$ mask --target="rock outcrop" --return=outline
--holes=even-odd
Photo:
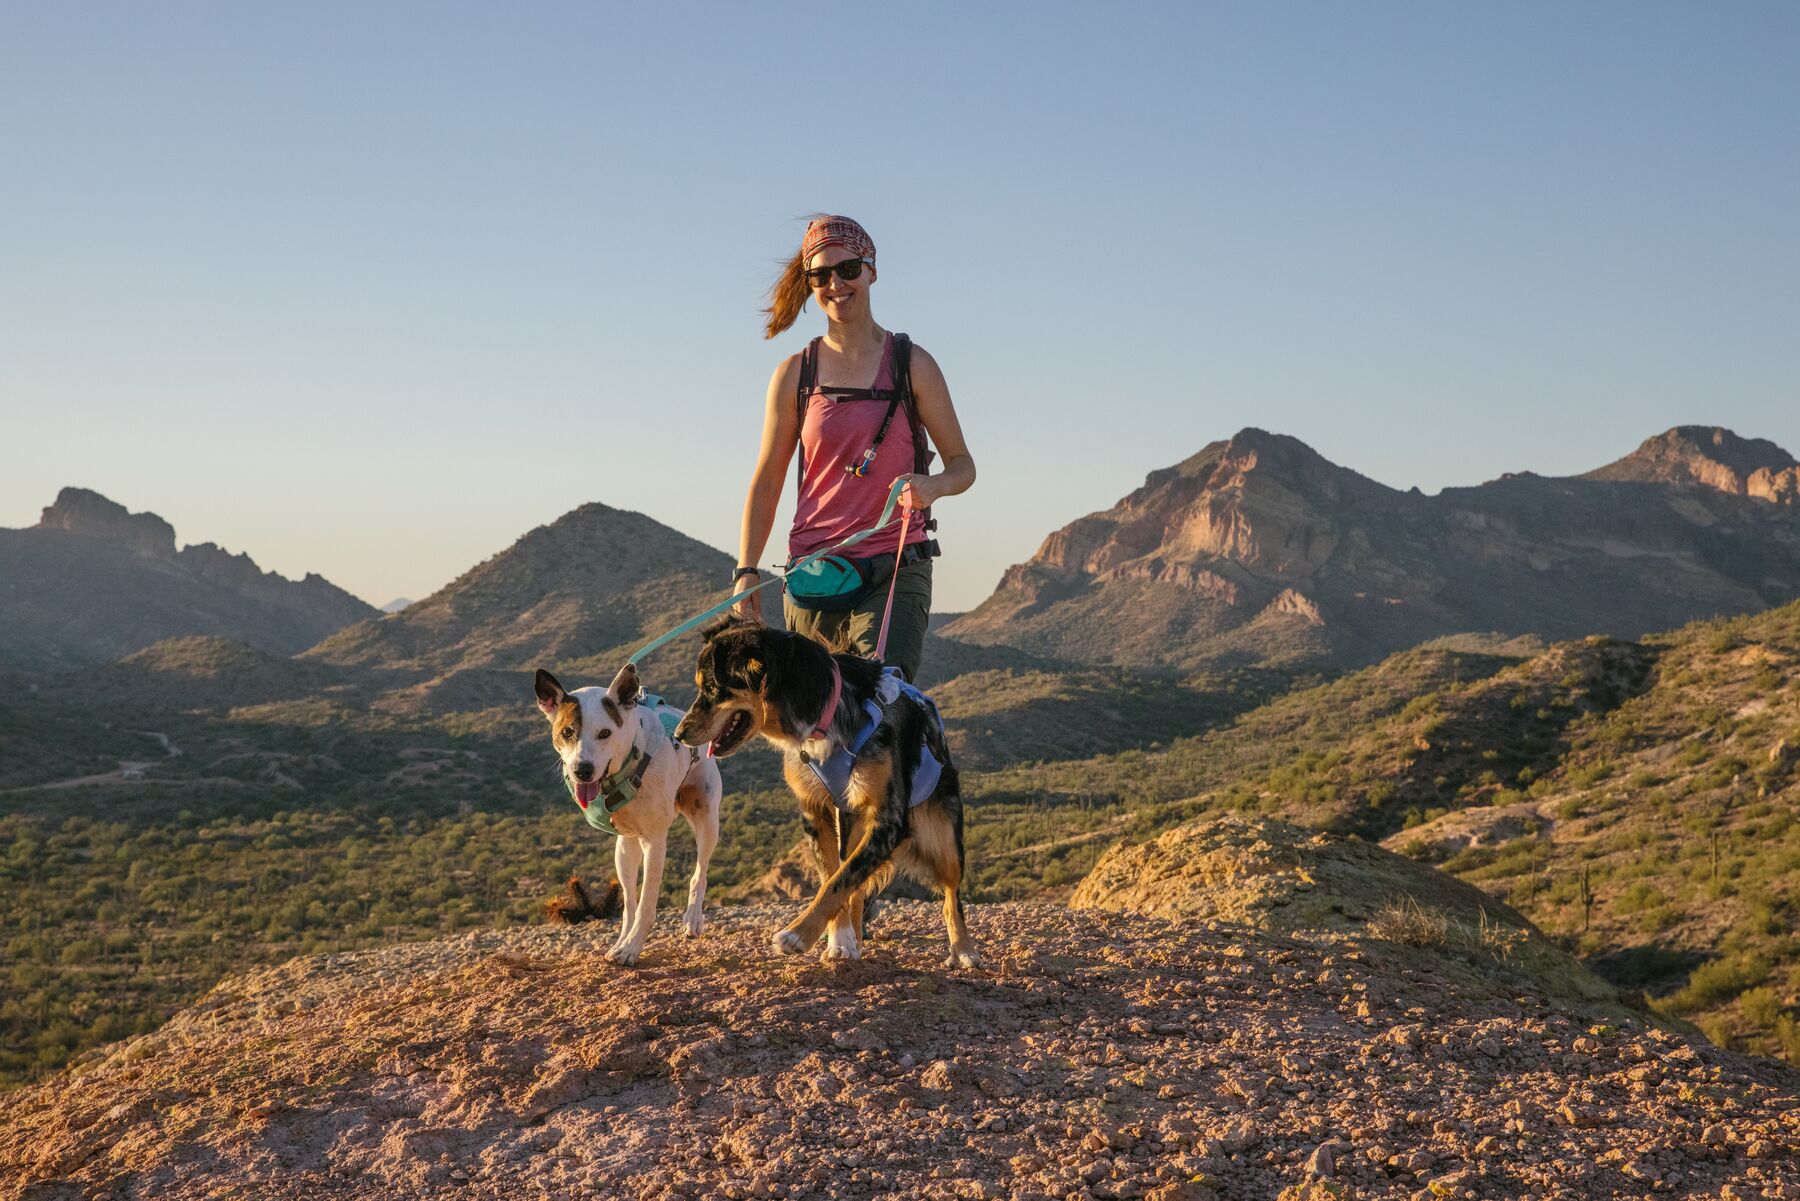
[[[65,486],[52,504],[43,509],[36,530],[59,530],[116,543],[139,555],[159,559],[173,559],[177,552],[175,531],[172,525],[155,514],[147,512],[132,514],[123,506],[91,490]]]
[[[1645,441],[1633,454],[1583,476],[1587,479],[1694,486],[1786,505],[1800,504],[1800,462],[1775,443],[1761,439],[1746,439],[1720,427],[1680,426]]]
[[[228,979],[157,1032],[93,1054],[53,1080],[0,1097],[0,1199],[129,1197],[568,1199],[1141,1197],[1161,1201],[1288,1197],[1485,1198],[1800,1197],[1800,1073],[1633,1022],[1577,1021],[1531,992],[1455,982],[1432,970],[1381,966],[1356,949],[1205,925],[1022,905],[972,906],[971,923],[990,965],[984,971],[945,973],[936,907],[899,904],[864,961],[832,964],[770,956],[767,936],[792,910],[721,910],[698,940],[659,931],[641,968],[619,969],[601,956],[614,931],[593,924],[495,931],[353,954],[314,957]]]
[[[1460,979],[1503,979],[1525,984],[1575,1010],[1618,1019],[1628,1012],[1616,990],[1546,939],[1525,917],[1469,884],[1370,843],[1302,829],[1274,819],[1227,817],[1191,822],[1167,831],[1149,843],[1119,845],[1104,855],[1070,898],[1071,908],[1108,910],[1174,919],[1219,923],[1330,945],[1349,942],[1382,959],[1422,963]]]

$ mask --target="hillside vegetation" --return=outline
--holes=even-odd
[[[1794,1019],[1800,994],[1800,882],[1800,604],[1758,615],[1702,624],[1644,642],[1652,663],[1637,694],[1572,724],[1555,765],[1493,800],[1527,799],[1541,818],[1540,833],[1455,848],[1435,838],[1445,818],[1400,835],[1396,845],[1500,894],[1548,929],[1563,934],[1620,980],[1652,988],[1666,1011],[1693,1019],[1713,1037],[1800,1062],[1800,1028]]]

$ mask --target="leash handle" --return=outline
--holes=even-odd
[[[875,649],[874,657],[878,662],[883,660],[901,567],[912,510],[907,508],[902,519],[899,544],[895,553],[895,565]]]
[[[627,663],[635,666],[646,655],[733,606],[743,597],[782,582],[783,578],[778,576],[765,581],[752,588],[736,593],[640,647],[627,659]],[[822,548],[788,564],[783,573],[790,573],[816,560],[859,543],[890,524],[900,494],[904,487],[904,479],[897,479],[891,487],[886,503],[875,525],[854,533],[833,545]],[[903,522],[902,540],[904,545],[904,524],[911,511],[907,510]]]

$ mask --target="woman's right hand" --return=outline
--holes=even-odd
[[[747,595],[740,595],[730,611],[735,615],[763,625],[762,606],[762,593],[758,591]],[[762,582],[759,576],[745,575],[735,582],[735,594],[742,594],[757,587]]]

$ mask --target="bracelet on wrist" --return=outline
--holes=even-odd
[[[760,569],[753,567],[747,567],[739,566],[734,571],[731,581],[734,584],[742,578],[748,575],[754,575],[760,577]]]

